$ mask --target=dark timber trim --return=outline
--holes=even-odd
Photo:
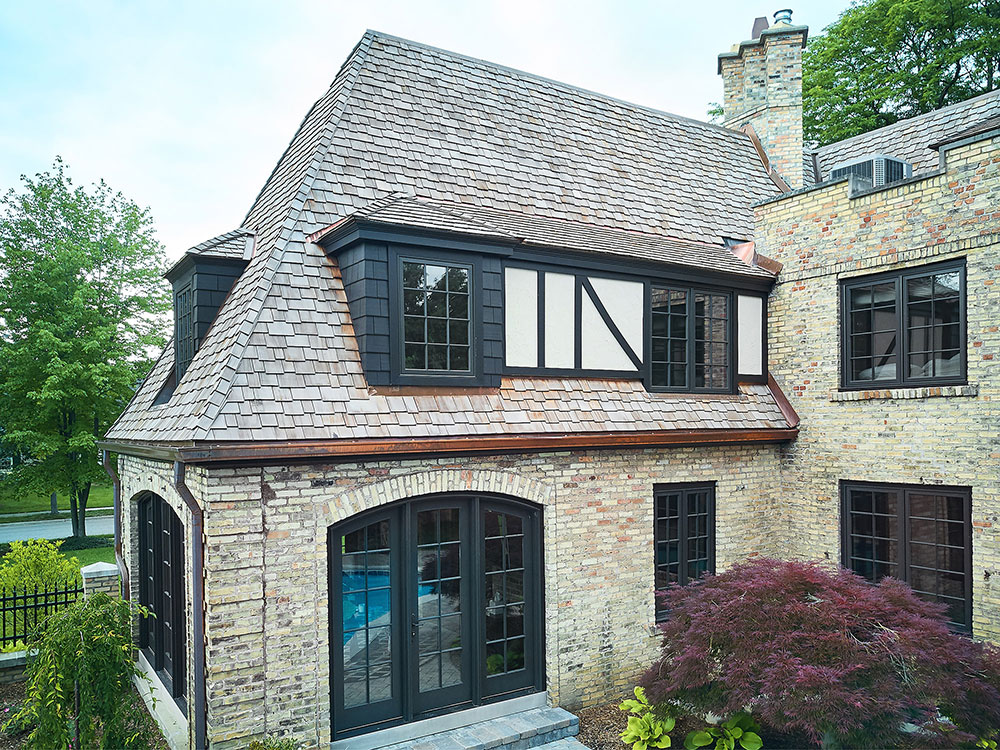
[[[334,440],[330,441],[272,441],[174,445],[138,444],[104,441],[98,447],[129,455],[184,462],[190,464],[230,464],[253,465],[274,461],[311,461],[319,459],[350,460],[364,457],[492,454],[556,451],[572,449],[609,449],[701,445],[723,445],[743,443],[773,443],[793,440],[798,434],[797,428],[768,428],[764,429],[723,429],[548,433],[536,434],[423,438]]]
[[[593,286],[589,277],[583,276],[582,285],[591,301],[594,305],[605,324],[615,339],[637,370],[642,369],[642,361],[624,337],[610,315]]]

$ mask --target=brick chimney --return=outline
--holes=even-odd
[[[724,126],[735,129],[752,130],[759,141],[773,170],[793,189],[803,186],[802,79],[802,50],[806,44],[808,27],[792,25],[790,9],[774,13],[775,23],[769,27],[765,18],[756,19],[753,28],[754,38],[734,46],[732,51],[718,55],[718,73],[722,75],[724,86]]]

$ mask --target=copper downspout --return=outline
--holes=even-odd
[[[191,550],[193,574],[193,595],[192,610],[194,617],[193,627],[194,667],[193,671],[195,738],[195,750],[203,750],[207,747],[206,736],[206,681],[205,648],[204,567],[204,535],[203,510],[185,483],[186,465],[180,461],[174,461],[174,487],[191,512]]]
[[[122,597],[126,600],[130,600],[131,594],[129,572],[123,558],[122,547],[121,512],[121,482],[114,465],[111,460],[111,452],[106,449],[102,451],[102,462],[105,470],[111,479],[113,487],[114,521],[114,543],[116,562],[122,581],[121,587]]]

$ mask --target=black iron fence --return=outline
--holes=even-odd
[[[70,582],[62,585],[34,586],[29,588],[6,590],[0,589],[0,647],[17,644],[24,641],[48,616],[73,603],[83,594],[83,586],[74,582]]]

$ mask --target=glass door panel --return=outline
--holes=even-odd
[[[333,536],[331,540],[339,554],[334,556],[333,575],[335,624],[340,637],[332,640],[331,648],[335,653],[335,669],[343,678],[333,680],[339,730],[383,722],[402,716],[402,706],[398,660],[393,659],[398,649],[400,587],[393,569],[398,536],[395,519],[391,515]]]
[[[414,652],[416,684],[410,687],[416,714],[429,712],[471,699],[468,636],[470,620],[466,604],[470,587],[467,533],[463,528],[466,523],[467,508],[435,504],[416,508],[412,514],[414,549],[411,581],[408,587],[413,603],[411,618],[411,644]]]

